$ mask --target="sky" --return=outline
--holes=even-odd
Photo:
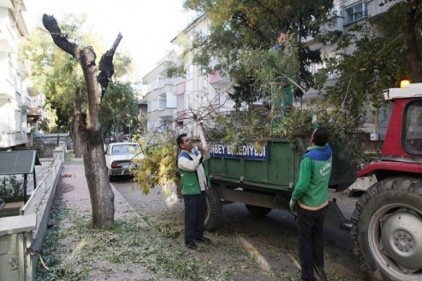
[[[164,57],[171,48],[171,40],[195,19],[196,14],[183,10],[183,0],[24,0],[26,11],[24,15],[29,31],[38,26],[42,26],[42,17],[44,13],[54,16],[59,22],[68,14],[86,14],[88,23],[92,26],[92,30],[103,40],[107,49],[111,46],[120,31],[123,36],[117,51],[132,57],[137,69],[137,75],[141,78],[154,68],[157,62]],[[103,54],[97,52],[98,57]]]

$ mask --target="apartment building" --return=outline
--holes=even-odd
[[[146,87],[146,92],[143,100],[147,105],[147,111],[144,117],[146,120],[146,128],[148,132],[156,131],[157,132],[162,132],[176,129],[174,119],[176,115],[177,102],[176,89],[176,79],[167,77],[167,70],[173,65],[172,60],[172,53],[170,53],[157,63],[156,67],[143,77],[143,83]]]
[[[178,130],[189,133],[193,136],[197,136],[196,129],[196,120],[209,117],[211,114],[224,113],[232,110],[234,104],[228,97],[227,90],[230,86],[230,79],[217,73],[211,75],[203,73],[198,65],[193,64],[193,57],[189,54],[182,56],[182,53],[187,45],[197,33],[204,34],[208,34],[208,20],[204,17],[199,17],[172,40],[175,49],[158,63],[155,69],[143,77],[144,84],[148,84],[148,88],[145,98],[148,105],[147,115],[146,113],[148,131]],[[184,65],[186,72],[184,76],[169,78],[167,76],[167,69],[182,64]]]
[[[231,87],[229,78],[223,76],[218,73],[211,74],[207,74],[202,71],[200,66],[194,64],[192,55],[189,53],[184,55],[183,60],[186,70],[186,74],[183,80],[178,83],[178,96],[177,121],[178,127],[183,128],[183,131],[189,133],[194,137],[198,135],[196,129],[198,120],[205,119],[216,114],[224,114],[233,110],[234,103],[228,98],[227,90]],[[206,16],[201,16],[188,26],[171,41],[173,44],[178,58],[180,58],[188,43],[192,41],[197,34],[206,36],[209,32],[209,20]]]
[[[27,111],[31,106],[31,99],[29,95],[30,83],[24,80],[22,74],[23,64],[20,63],[17,55],[19,39],[28,33],[22,14],[25,9],[24,0],[4,0],[0,2],[0,150],[3,150],[20,146],[24,146],[28,144],[30,129],[27,119]]]

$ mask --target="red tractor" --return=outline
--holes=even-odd
[[[418,281],[422,280],[422,84],[411,84],[406,87],[388,89],[383,93],[386,100],[393,102],[393,108],[383,146],[381,159],[365,167],[358,172],[359,177],[375,175],[378,180],[359,199],[352,217],[352,237],[354,242],[356,254],[360,255],[374,279],[383,280]]]

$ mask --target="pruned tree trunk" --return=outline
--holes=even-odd
[[[66,34],[63,34],[55,18],[44,14],[43,19],[44,27],[48,30],[57,46],[77,59],[82,68],[87,88],[88,97],[87,114],[85,119],[81,119],[80,128],[82,133],[83,147],[83,156],[92,209],[93,223],[94,227],[110,227],[114,222],[114,196],[107,175],[103,144],[100,129],[99,114],[101,98],[105,91],[109,81],[114,72],[114,67],[112,62],[115,51],[121,40],[122,36],[119,34],[112,46],[101,58],[99,69],[96,64],[96,55],[92,47],[81,47],[67,39]]]

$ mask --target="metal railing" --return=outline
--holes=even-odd
[[[42,165],[37,167],[36,172],[37,184],[26,204],[19,210],[19,216],[0,218],[0,252],[5,254],[0,255],[0,280],[35,280],[35,276],[38,259],[38,254],[47,231],[47,224],[50,212],[53,202],[64,159],[64,150],[57,150],[52,161],[45,160],[41,161]]]

